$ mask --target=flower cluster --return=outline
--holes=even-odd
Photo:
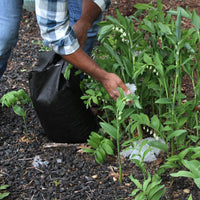
[[[157,76],[159,75],[158,71],[155,69],[153,69],[153,73]],[[145,67],[151,71],[153,67],[151,66],[149,66]]]
[[[126,39],[127,35],[125,31],[121,28],[113,26],[113,30],[119,33],[120,33],[120,37],[122,41],[123,42],[127,42],[128,44],[128,40]]]

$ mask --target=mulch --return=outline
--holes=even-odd
[[[10,194],[5,200],[51,200],[55,199],[66,200],[92,200],[96,199],[100,200],[107,199],[132,199],[129,195],[136,186],[131,182],[129,176],[132,175],[139,180],[143,181],[143,176],[139,168],[129,160],[123,158],[123,183],[120,184],[118,178],[118,165],[116,157],[108,157],[107,161],[100,165],[95,162],[94,158],[82,152],[81,149],[85,144],[72,144],[64,146],[52,147],[46,145],[52,142],[42,134],[43,130],[31,104],[26,107],[27,113],[28,136],[26,134],[23,119],[15,114],[11,108],[4,107],[0,107],[0,185],[8,184],[10,186],[8,190]],[[7,70],[0,83],[0,98],[9,91],[23,89],[29,94],[28,79],[28,73],[32,70],[36,63],[41,47],[36,42],[41,39],[40,34],[36,21],[35,14],[24,10],[17,46],[14,48],[9,62]],[[173,179],[166,173],[162,178],[166,188],[166,193],[162,200],[184,200],[188,198],[191,193],[194,200],[200,199],[200,192],[191,179],[183,178],[177,178]],[[129,15],[135,11],[132,5],[136,3],[149,2],[140,0],[133,1],[127,0],[122,0],[118,1],[113,1],[111,8],[105,13],[115,16],[115,9],[118,8],[124,15]],[[200,8],[199,2],[195,1],[172,1],[164,0],[165,9],[173,8],[178,5],[184,6],[191,5],[195,8]],[[157,160],[151,163],[146,164],[146,169],[153,174],[164,161],[165,155],[161,154]],[[185,84],[185,89],[189,88],[189,85]]]

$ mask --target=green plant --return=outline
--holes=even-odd
[[[52,49],[46,46],[44,46],[42,40],[32,40],[32,43],[40,46],[39,52],[40,50],[40,52],[51,51]]]
[[[200,161],[196,160],[189,160],[191,161],[186,160],[182,160],[181,163],[189,170],[191,171],[181,171],[183,170],[176,172],[178,173],[171,173],[170,175],[174,177],[187,177],[192,178],[199,189],[200,189]]]
[[[193,200],[191,193],[188,199],[189,200]]]
[[[134,146],[126,148],[124,151],[127,151],[128,150],[137,148],[138,149],[138,153],[135,154],[131,154],[130,160],[134,162],[141,170],[144,176],[146,172],[146,170],[144,160],[145,156],[152,150],[150,147],[143,152],[145,153],[141,153],[142,149],[148,142],[147,140],[144,140],[139,147],[139,150],[138,148]]]
[[[165,190],[164,185],[160,185],[161,181],[162,181],[158,175],[154,175],[151,179],[151,176],[149,172],[148,173],[148,177],[145,179],[144,180],[143,185],[136,179],[131,175],[130,177],[131,181],[137,186],[136,190],[135,188],[130,195],[131,196],[135,196],[134,200],[159,200],[163,194],[164,194],[166,189]]]
[[[122,78],[124,82],[133,82],[137,85],[137,90],[136,94],[140,97],[140,102],[142,109],[135,112],[147,114],[150,118],[154,116],[158,116],[159,120],[166,126],[166,130],[159,135],[163,138],[167,137],[166,142],[170,142],[171,152],[174,155],[176,151],[186,147],[185,143],[187,134],[185,127],[195,130],[198,137],[199,124],[198,113],[193,111],[194,107],[198,105],[200,97],[198,92],[200,84],[194,81],[194,72],[196,71],[199,78],[199,63],[200,57],[198,52],[199,40],[199,29],[200,20],[195,11],[191,14],[188,10],[178,8],[177,12],[170,11],[166,16],[162,9],[163,7],[160,0],[157,0],[157,9],[150,4],[139,4],[134,6],[139,10],[133,16],[127,17],[123,17],[117,10],[117,19],[113,17],[107,16],[107,22],[100,23],[101,27],[99,34],[99,40],[104,44],[98,48],[99,57],[97,54],[96,61],[107,70],[116,73]],[[191,100],[183,94],[181,90],[182,79],[187,73],[192,82],[195,98]],[[186,16],[195,27],[183,29],[181,19]],[[134,27],[133,19],[139,23],[138,28]],[[172,14],[177,14],[176,21],[171,16]],[[143,20],[138,19],[142,16]]]
[[[116,140],[117,144],[117,151],[119,166],[120,182],[122,182],[122,168],[120,154],[120,142],[123,137],[124,133],[122,127],[125,126],[125,121],[134,110],[135,109],[131,109],[135,106],[139,107],[138,98],[135,96],[130,94],[130,95],[125,96],[122,89],[118,88],[120,95],[120,96],[117,100],[114,106],[108,105],[110,106],[105,106],[105,109],[108,109],[112,111],[115,117],[116,118],[111,121],[111,123],[105,122],[100,122],[100,125],[102,128],[111,138],[112,139],[110,140],[106,138],[95,133],[90,134],[90,138],[88,141],[89,145],[95,149],[84,149],[84,151],[93,155],[95,155],[95,158],[98,163],[102,163],[105,159],[106,157],[106,153],[110,155],[113,155],[113,151],[110,149],[113,149],[113,143],[111,143],[111,140],[112,140]],[[126,108],[127,104],[132,101],[133,101],[132,108],[130,106]],[[105,142],[106,143],[108,147],[104,149],[104,147]]]
[[[55,180],[53,181],[56,187],[60,185],[61,183],[61,181],[59,180]]]
[[[90,154],[90,156],[94,156],[96,161],[100,164],[104,162],[106,159],[106,155],[110,155],[114,156],[114,152],[115,146],[112,141],[99,134],[95,132],[91,132],[90,137],[89,135],[88,144],[92,147],[90,148],[83,148],[83,151]]]
[[[155,141],[148,143],[152,146],[160,149],[167,153],[166,163],[160,167],[158,174],[165,172],[165,169],[181,169],[184,165],[183,160],[198,160],[200,156],[198,149],[200,145],[199,134],[200,129],[199,120],[200,84],[200,53],[199,49],[200,45],[200,17],[196,14],[195,10],[191,13],[187,7],[185,9],[178,7],[177,10],[171,10],[166,13],[163,10],[163,6],[161,0],[157,0],[157,6],[154,7],[152,3],[134,5],[138,9],[133,16],[123,17],[117,9],[117,18],[107,16],[107,21],[99,23],[101,27],[98,38],[101,43],[94,52],[93,56],[98,64],[107,71],[115,73],[119,75],[125,83],[134,83],[137,88],[135,101],[139,106],[134,106],[131,111],[121,104],[124,100],[123,94],[116,102],[108,97],[100,84],[91,78],[84,80],[84,85],[83,90],[85,94],[83,98],[88,107],[95,103],[100,110],[105,112],[105,116],[101,117],[103,121],[100,125],[108,135],[117,141],[117,149],[119,153],[120,147],[119,142],[125,139],[125,135],[130,136],[122,145],[127,145],[134,141],[152,133],[155,138],[161,137],[165,142],[165,144]],[[186,75],[192,83],[192,91],[195,97],[187,96],[182,89],[182,81]],[[191,22],[190,28],[184,26],[182,22],[185,17]],[[152,130],[150,132],[142,131],[142,126]],[[120,120],[120,113],[127,117]],[[135,23],[139,24],[136,28]]]
[[[10,193],[8,192],[2,192],[4,193],[0,193],[0,199],[4,199],[5,197],[9,196]],[[8,185],[4,185],[0,186],[0,192],[3,190],[7,189],[7,188],[11,186]]]
[[[30,103],[31,101],[30,97],[27,95],[23,89],[21,89],[17,91],[12,91],[5,94],[3,96],[0,101],[3,107],[5,104],[8,108],[9,107],[11,106],[13,110],[17,115],[22,117],[23,118],[25,127],[26,133],[28,133],[26,121],[26,119],[25,104]]]

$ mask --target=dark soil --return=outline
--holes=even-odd
[[[132,175],[141,181],[143,177],[138,167],[128,160],[123,159],[123,182],[121,185],[118,180],[118,169],[117,158],[109,157],[106,162],[100,165],[95,162],[94,158],[89,156],[81,151],[83,144],[70,144],[69,146],[49,147],[46,145],[52,142],[46,137],[41,134],[43,131],[35,112],[31,105],[27,105],[27,112],[28,135],[25,134],[25,129],[23,119],[12,112],[12,108],[0,107],[0,185],[8,184],[11,187],[8,189],[10,196],[4,199],[11,200],[17,199],[22,200],[67,200],[122,199],[131,199],[129,195],[135,187],[128,177]],[[0,83],[0,98],[6,93],[13,90],[23,89],[29,94],[28,79],[28,72],[32,70],[37,61],[38,54],[41,47],[31,41],[36,41],[41,40],[34,13],[23,11],[23,18],[21,24],[19,39],[17,46],[13,50],[8,66],[7,70]],[[166,187],[166,195],[161,199],[176,200],[186,200],[192,194],[194,200],[200,200],[200,192],[191,179],[181,178],[172,179],[168,173],[163,178],[163,183]],[[117,8],[125,15],[130,15],[135,11],[133,5],[138,2],[145,3],[150,1],[135,0],[137,1],[127,0],[121,0],[119,1],[114,1],[111,7],[107,13],[115,16],[115,8]],[[196,9],[200,14],[200,4],[197,0],[181,1],[175,1],[163,0],[165,10],[179,6],[185,7],[186,5]],[[145,166],[153,174],[156,170],[164,161],[164,155],[161,155],[158,160]],[[33,166],[33,161],[36,156],[41,157],[41,164],[37,166]],[[190,85],[186,80],[184,86],[185,91],[190,91]]]

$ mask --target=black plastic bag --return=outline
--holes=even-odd
[[[43,52],[40,57],[38,63],[33,71],[29,72],[29,78],[30,96],[32,100],[34,107],[42,126],[47,136],[55,142],[59,142],[76,143],[86,142],[91,131],[98,131],[98,124],[96,119],[91,110],[86,108],[83,102],[80,98],[82,95],[80,88],[80,78],[78,75],[74,75],[75,71],[75,67],[71,72],[69,80],[64,79],[64,72],[68,64],[62,57],[57,54],[53,52]]]

